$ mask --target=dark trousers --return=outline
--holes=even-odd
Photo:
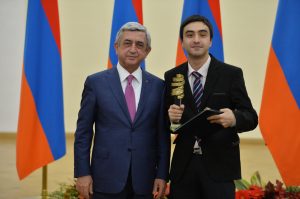
[[[119,193],[114,194],[108,193],[94,192],[92,199],[153,199],[153,195],[152,194],[142,195],[136,194],[133,189],[131,177],[131,173],[129,173],[127,182],[123,190]]]
[[[223,182],[217,182],[212,179],[208,174],[203,164],[202,155],[193,155],[193,156],[181,180],[175,183],[171,183],[170,192],[171,190],[170,197],[172,199],[235,199],[235,186],[233,181]]]

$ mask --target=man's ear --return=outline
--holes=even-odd
[[[150,49],[152,48],[147,48],[146,51],[147,56],[150,52],[152,50]]]
[[[118,43],[114,43],[114,47],[116,54],[118,54],[117,52],[119,45],[118,47]]]

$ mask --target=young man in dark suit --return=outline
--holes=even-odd
[[[258,125],[257,113],[253,108],[247,93],[241,69],[237,67],[220,62],[209,53],[209,49],[212,45],[213,31],[211,23],[204,16],[194,15],[188,18],[181,24],[180,31],[180,36],[183,48],[186,50],[188,62],[181,65],[170,70],[165,73],[166,89],[166,103],[171,126],[175,123],[184,123],[207,107],[219,110],[221,114],[214,115],[207,118],[207,124],[197,128],[187,126],[175,133],[178,134],[174,142],[176,145],[174,151],[172,160],[170,177],[171,181],[171,198],[176,199],[234,199],[235,195],[235,190],[234,179],[241,179],[241,174],[239,144],[239,138],[238,133],[252,130]],[[184,76],[183,97],[180,104],[175,100],[173,95],[178,82],[173,80],[178,73]]]
[[[117,35],[115,42],[115,48],[118,58],[118,63],[116,67],[89,76],[86,80],[82,96],[81,107],[78,115],[77,128],[75,133],[74,154],[74,162],[76,182],[76,188],[84,198],[103,199],[152,199],[154,195],[160,198],[164,192],[168,178],[170,151],[170,137],[168,133],[164,111],[164,101],[163,97],[164,85],[162,80],[141,69],[140,65],[151,50],[151,38],[145,27],[138,23],[129,22],[122,26]]]

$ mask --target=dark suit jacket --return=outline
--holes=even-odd
[[[107,70],[91,75],[86,80],[82,96],[81,107],[78,116],[74,147],[75,177],[88,175],[92,175],[94,191],[108,193],[117,193],[123,190],[127,180],[130,167],[131,169],[133,189],[139,194],[148,194],[152,192],[154,179],[157,178],[168,180],[168,175],[170,152],[170,137],[166,128],[166,123],[163,104],[164,82],[158,78],[144,71],[142,73],[142,85],[141,94],[137,111],[134,122],[132,124],[130,117],[117,69],[113,69]],[[92,156],[90,164],[90,150],[92,146]]]
[[[253,108],[247,93],[241,69],[224,63],[217,60],[211,55],[211,62],[209,67],[203,95],[201,101],[201,106],[200,111],[207,107],[216,109],[225,108],[229,108],[233,111],[236,118],[236,126],[232,128],[224,128],[219,124],[205,126],[201,129],[190,129],[186,128],[179,132],[174,142],[176,144],[172,160],[170,177],[171,181],[175,182],[181,178],[191,158],[195,141],[194,135],[202,137],[201,146],[203,153],[203,158],[207,171],[212,178],[217,181],[226,181],[241,178],[240,156],[239,147],[239,138],[238,133],[254,129],[257,125],[258,121],[256,112]],[[188,64],[185,63],[175,68],[170,70],[165,73],[166,89],[166,108],[168,109],[170,105],[174,103],[174,98],[170,95],[172,87],[171,86],[172,78],[178,73],[183,74],[185,78],[184,93],[184,97],[182,102],[185,106],[181,121],[183,123],[195,115],[197,112],[188,79]]]

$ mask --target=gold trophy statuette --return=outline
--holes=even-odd
[[[179,107],[181,104],[181,102],[184,96],[184,86],[185,82],[184,77],[182,74],[176,74],[176,76],[172,78],[172,82],[171,85],[173,87],[171,91],[171,96],[174,96],[174,104],[178,105]],[[171,123],[170,130],[172,130],[174,132],[176,128],[177,128],[182,124],[178,123]]]

